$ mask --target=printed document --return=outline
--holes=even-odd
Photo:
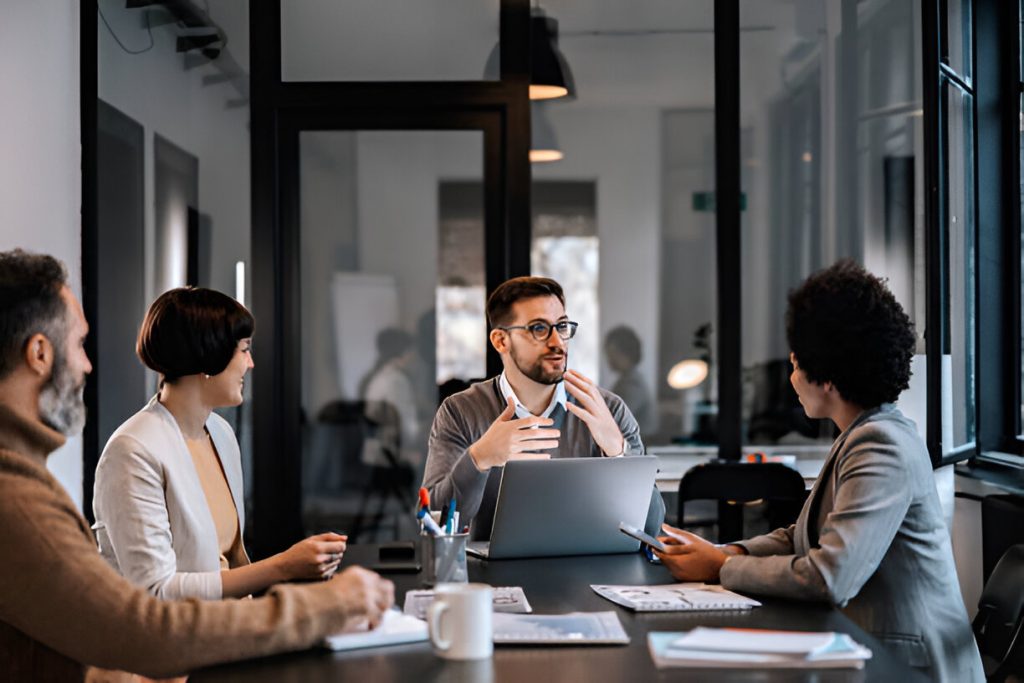
[[[718,585],[698,583],[679,583],[675,584],[650,586],[638,585],[591,585],[592,589],[599,595],[615,603],[639,612],[669,611],[747,610],[761,605],[759,601],[737,594]]]

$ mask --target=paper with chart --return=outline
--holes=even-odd
[[[760,602],[725,589],[719,585],[698,583],[679,583],[675,584],[650,586],[638,585],[591,585],[592,589],[599,595],[615,603],[639,612],[668,611],[746,610],[761,606]]]
[[[493,617],[494,644],[516,644],[531,645],[548,644],[553,645],[628,644],[630,640],[615,612],[582,612],[548,615],[495,613]]]
[[[493,587],[493,607],[495,612],[516,613],[531,613],[533,610],[522,588],[514,585],[514,587]],[[426,612],[434,597],[434,590],[411,590],[406,593],[403,609],[404,614],[421,619],[426,619]]]

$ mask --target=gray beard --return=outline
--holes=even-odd
[[[64,354],[55,349],[54,366],[49,382],[41,390],[39,398],[39,409],[41,420],[51,428],[67,436],[71,436],[82,432],[86,418],[86,408],[84,402],[84,382],[76,387],[65,363]]]

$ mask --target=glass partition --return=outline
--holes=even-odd
[[[440,398],[485,375],[486,349],[482,176],[484,135],[478,131],[331,131],[304,131],[300,135],[301,290],[302,414],[303,521],[308,533],[338,528],[356,539],[407,537],[414,532],[413,495],[421,482],[428,434]]]
[[[744,370],[743,409],[746,448],[809,458],[824,458],[835,432],[832,423],[807,419],[789,382],[790,368],[784,321],[788,292],[810,274],[843,258],[852,258],[884,279],[916,325],[919,344],[911,390],[903,396],[912,403],[900,407],[925,429],[924,310],[923,129],[920,52],[920,3],[895,0],[852,3],[836,0],[794,3],[780,0],[741,0],[741,95],[743,275],[742,352]]]
[[[500,75],[500,60],[498,54],[500,0],[298,0],[281,1],[281,76],[283,81],[390,81],[497,80]]]
[[[234,296],[245,304],[250,270],[249,10],[247,2],[164,3],[135,8],[133,3],[99,0],[97,28],[99,118],[97,139],[98,315],[94,323],[99,357],[93,381],[97,382],[97,455],[115,428],[143,406],[156,389],[156,375],[143,369],[133,350],[135,338],[147,306],[167,289],[188,284],[209,287]],[[252,495],[251,384],[247,381],[243,406],[222,411],[239,438],[249,499]],[[259,310],[252,311],[257,319],[256,346],[259,342]]]
[[[706,458],[717,454],[717,389],[712,327],[716,316],[714,177],[714,3],[710,0],[665,3],[547,2],[543,6],[547,16],[558,21],[559,47],[575,81],[575,96],[533,103],[532,273],[559,279],[566,291],[568,315],[581,324],[571,346],[569,364],[622,397],[637,418],[649,452]],[[672,370],[682,363],[698,366],[698,374],[683,376]],[[665,483],[664,491],[675,491],[674,483]]]

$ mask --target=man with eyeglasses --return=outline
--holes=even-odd
[[[645,453],[636,420],[622,399],[576,371],[567,369],[569,344],[579,325],[566,316],[563,289],[553,279],[521,276],[502,283],[490,296],[487,303],[490,342],[501,357],[504,369],[500,376],[475,384],[445,400],[435,416],[429,439],[424,485],[430,492],[433,507],[440,508],[454,497],[460,511],[460,524],[470,524],[473,540],[488,540],[503,467],[508,460],[559,457],[612,457]],[[655,488],[645,526],[649,533],[658,534],[665,510],[663,500]]]

